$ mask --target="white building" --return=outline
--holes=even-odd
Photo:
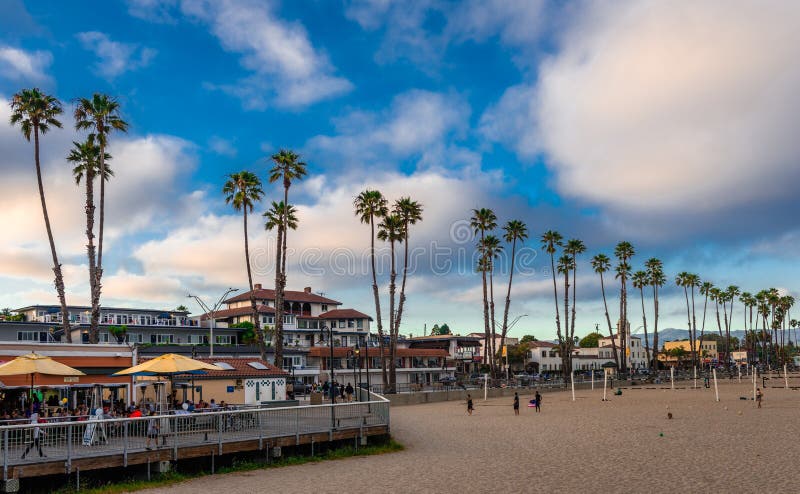
[[[627,345],[626,358],[628,367],[633,369],[648,368],[646,352],[641,339],[637,336],[626,335]],[[599,347],[604,349],[613,357],[612,337],[601,337],[599,340]],[[619,333],[613,335],[613,340],[619,353],[621,350]]]
[[[529,342],[528,360],[526,363],[526,368],[533,368],[533,372],[540,373],[545,373],[560,372],[562,368],[562,361],[556,345],[550,342],[538,341]]]

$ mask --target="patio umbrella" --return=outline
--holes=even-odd
[[[33,393],[34,381],[36,374],[63,376],[78,376],[85,375],[83,372],[56,361],[47,356],[32,353],[17,357],[13,360],[0,365],[0,376],[26,375],[30,375],[31,379],[31,386],[30,388],[31,398]]]
[[[113,374],[114,375],[149,376],[169,376],[171,381],[172,376],[179,374],[203,374],[210,370],[225,370],[220,367],[176,354],[165,354],[140,364]],[[157,398],[160,404],[161,400]]]
[[[125,375],[142,376],[152,376],[163,375],[168,376],[178,374],[202,374],[210,370],[225,370],[220,367],[183,356],[175,354],[165,354],[140,364],[118,372],[112,375],[119,376]]]

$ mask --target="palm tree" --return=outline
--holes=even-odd
[[[564,248],[564,252],[572,257],[572,274],[573,278],[572,289],[572,307],[570,329],[570,334],[574,335],[576,318],[576,283],[577,261],[577,255],[585,252],[586,248],[583,242],[578,239],[570,239],[566,244]]]
[[[359,218],[362,223],[369,224],[371,229],[370,244],[370,254],[372,277],[373,282],[372,286],[376,311],[376,317],[379,340],[380,355],[382,375],[382,382],[385,389],[388,385],[388,379],[385,358],[385,348],[382,325],[379,294],[377,280],[375,256],[375,222],[376,218],[381,218],[388,214],[387,201],[383,196],[380,191],[367,189],[361,192],[354,200],[354,207],[355,213]]]
[[[618,369],[620,364],[616,343],[614,338],[612,325],[610,319],[605,291],[603,274],[609,270],[611,265],[610,260],[605,254],[596,254],[591,261],[594,271],[600,275],[601,289],[603,299],[605,314],[607,321],[610,339],[611,338],[614,360]]]
[[[743,324],[745,333],[746,347],[748,354],[748,361],[752,362],[751,357],[751,345],[753,345],[755,340],[752,331],[752,294],[748,292],[742,292],[739,297],[739,299],[743,306]],[[750,317],[748,318],[748,312]]]
[[[650,281],[646,272],[639,269],[638,271],[634,272],[631,279],[633,287],[640,290],[641,307],[642,307],[643,324],[645,340],[646,358],[649,366],[651,362],[651,357],[647,329],[646,314],[644,300],[644,292],[643,294],[644,287],[650,285]]]
[[[409,197],[403,197],[394,202],[393,213],[402,219],[403,226],[402,231],[403,235],[404,253],[403,272],[397,312],[396,314],[395,323],[399,331],[406,298],[405,293],[406,283],[408,271],[409,251],[409,234],[410,226],[422,220],[423,206],[418,202],[413,200]]]
[[[265,229],[269,231],[277,230],[277,238],[276,245],[281,245],[282,239],[284,235],[284,225],[289,229],[296,230],[299,223],[296,214],[296,208],[289,204],[288,209],[282,201],[278,202],[272,201],[271,209],[261,215],[266,219],[265,224]],[[276,272],[280,270],[276,269]]]
[[[100,147],[97,143],[94,134],[90,134],[84,143],[73,142],[74,146],[66,160],[74,164],[73,173],[77,186],[85,176],[86,204],[85,208],[86,218],[87,254],[88,260],[91,309],[91,314],[99,314],[99,301],[100,293],[98,285],[98,278],[96,273],[97,265],[97,255],[94,243],[94,218],[95,214],[94,193],[94,178],[101,173],[99,159]],[[90,326],[89,342],[99,342],[97,327],[93,333]],[[113,171],[106,164],[103,180],[107,180],[113,175]],[[104,162],[110,161],[111,157],[107,152],[104,157]]]
[[[515,264],[516,246],[517,242],[523,243],[528,237],[528,230],[526,224],[519,220],[509,220],[503,228],[505,232],[503,237],[506,242],[511,243],[512,247],[510,260],[509,275],[507,290],[507,294],[505,302],[503,320],[501,330],[501,341],[500,348],[502,349],[505,345],[505,341],[508,329],[508,319],[510,307],[510,297]]]
[[[691,322],[690,329],[691,351],[691,357],[693,366],[698,365],[697,356],[696,340],[697,336],[696,319],[695,294],[695,289],[701,285],[701,280],[698,274],[688,273],[686,281],[691,297]]]
[[[275,347],[274,364],[280,368],[283,364],[283,326],[284,296],[286,283],[287,228],[288,218],[284,217],[283,223],[279,227],[280,231],[278,235],[281,242],[276,249],[278,255],[276,261],[275,315]],[[269,173],[269,183],[282,181],[284,192],[283,204],[289,204],[288,197],[288,192],[293,181],[300,180],[307,174],[306,163],[302,162],[299,155],[290,150],[281,150],[270,157],[274,164]]]
[[[486,235],[483,239],[479,249],[482,254],[483,268],[482,273],[488,273],[489,298],[489,302],[491,325],[491,336],[490,351],[492,372],[495,373],[495,359],[497,358],[496,339],[496,331],[495,308],[493,289],[494,260],[498,257],[502,249],[499,238],[494,235]]]
[[[26,140],[30,143],[32,133],[34,138],[34,160],[40,200],[53,263],[54,283],[60,303],[63,328],[67,342],[71,342],[71,337],[69,321],[69,313],[67,308],[62,270],[58,257],[52,232],[46,201],[43,183],[40,160],[40,134],[44,135],[53,127],[61,128],[62,124],[57,118],[63,111],[60,101],[54,97],[41,92],[38,88],[24,89],[13,95],[10,105],[11,109],[10,124],[15,125],[19,124],[22,133]]]
[[[730,355],[731,347],[730,343],[731,339],[731,334],[733,319],[733,305],[740,292],[739,286],[729,286],[725,292],[725,299],[730,305],[730,318],[726,320],[726,355]],[[730,359],[728,359],[726,367],[730,367]]]
[[[99,145],[99,162],[100,176],[105,177],[105,150],[108,145],[108,137],[113,131],[127,132],[129,124],[120,117],[120,105],[116,99],[105,94],[99,93],[94,93],[91,99],[81,97],[77,100],[74,112],[75,126],[77,130],[90,130],[95,136]],[[99,299],[102,287],[103,265],[103,254],[105,203],[105,186],[106,180],[100,180],[100,186],[97,261],[95,269],[95,289],[98,302],[92,312],[89,334],[90,342],[98,343],[100,313],[99,308]]]
[[[621,356],[621,361],[622,367],[620,370],[624,372],[627,368],[626,361],[628,323],[627,318],[627,281],[630,271],[630,266],[627,261],[635,254],[633,246],[628,241],[623,241],[618,243],[615,249],[615,255],[619,262],[616,269],[617,274],[616,276],[620,281],[621,285],[620,296],[620,326],[618,332],[620,338],[622,351]]]
[[[562,246],[563,238],[560,233],[552,230],[548,230],[541,236],[541,244],[543,249],[549,254],[551,262],[551,272],[553,283],[557,336],[560,343],[563,339],[561,328],[558,301],[558,296],[556,278],[555,253],[558,247]]]
[[[379,226],[377,238],[390,243],[390,264],[391,262],[389,292],[389,322],[390,336],[389,359],[389,384],[387,392],[392,393],[396,392],[396,355],[398,335],[398,327],[396,323],[395,313],[396,279],[396,265],[395,244],[403,241],[404,237],[403,228],[404,224],[400,216],[393,214],[386,214]]]
[[[484,362],[489,362],[493,374],[494,372],[493,366],[494,356],[490,357],[490,352],[491,344],[489,340],[491,334],[490,325],[491,327],[490,317],[486,270],[488,263],[486,259],[482,257],[478,264],[482,275],[483,297],[483,312],[484,318],[485,340],[487,343],[484,347]],[[496,226],[497,217],[492,210],[485,208],[473,209],[473,214],[470,221],[475,234],[480,234],[478,245],[479,249],[483,244],[486,233],[492,231]]]
[[[700,294],[704,296],[704,300],[703,317],[700,336],[699,339],[699,346],[702,350],[707,312],[708,301],[714,287],[713,283],[706,281],[700,285]]]
[[[570,330],[568,315],[569,307],[569,277],[570,273],[574,268],[574,264],[572,256],[565,254],[558,259],[557,269],[558,273],[564,275],[565,333],[563,339],[559,337],[559,345],[562,362],[562,374],[566,381],[566,376],[571,375],[572,368],[571,364],[572,354],[572,349],[574,345],[573,335]]]
[[[266,361],[266,342],[260,326],[260,320],[256,303],[249,252],[248,223],[248,214],[252,212],[254,205],[262,199],[263,191],[261,182],[257,175],[251,172],[244,170],[237,173],[230,174],[222,189],[226,204],[231,204],[234,210],[243,214],[244,241],[245,258],[252,314],[254,329],[259,345],[261,359]]]
[[[654,317],[653,332],[653,352],[652,369],[658,369],[658,351],[659,335],[658,331],[659,313],[659,289],[667,282],[666,277],[663,271],[663,262],[657,258],[650,258],[645,263],[647,275],[653,290]]]

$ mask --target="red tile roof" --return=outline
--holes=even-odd
[[[252,315],[252,309],[250,305],[245,307],[240,307],[232,309],[225,309],[216,311],[215,314],[216,319],[223,319],[231,317],[246,315]],[[258,305],[257,309],[260,314],[274,314],[274,308],[263,305]],[[202,321],[210,318],[210,314],[206,313],[201,316]]]
[[[354,309],[334,309],[321,314],[319,316],[320,319],[347,319],[351,318],[356,319],[356,318],[373,320],[370,316]]]
[[[303,291],[294,291],[286,290],[284,296],[286,302],[300,302],[319,303],[337,305],[341,305],[341,302],[321,296],[316,294]],[[254,295],[257,300],[266,300],[275,301],[275,291],[272,289],[256,289]],[[248,291],[229,299],[225,300],[225,303],[230,303],[249,300],[250,296],[250,291]]]
[[[437,349],[401,348],[397,348],[397,357],[448,357],[447,350]],[[325,346],[310,347],[308,357],[330,357],[330,348]],[[380,357],[380,348],[371,347],[369,348],[361,348],[359,355],[361,356]],[[334,358],[339,358],[346,357],[350,351],[355,349],[351,347],[334,347]],[[384,352],[384,357],[388,358],[389,354],[388,347]]]
[[[529,344],[529,348],[548,348],[555,347],[556,345],[552,343],[544,341],[534,341],[527,343]]]
[[[195,358],[199,361],[212,364],[216,364],[221,362],[229,364],[234,370],[214,371],[208,371],[204,374],[197,374],[187,375],[196,380],[200,379],[221,378],[238,378],[261,377],[280,377],[287,376],[288,373],[267,362],[262,361],[258,358]],[[264,365],[267,369],[257,369],[249,365],[250,362],[259,362]]]

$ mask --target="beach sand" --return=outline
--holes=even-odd
[[[794,477],[797,467],[800,391],[766,388],[763,409],[756,409],[753,400],[741,401],[739,396],[752,396],[752,384],[720,384],[720,403],[714,400],[714,389],[645,390],[624,389],[622,397],[609,394],[610,401],[601,402],[602,391],[577,391],[574,403],[569,392],[545,393],[541,414],[526,406],[529,396],[522,395],[521,416],[514,416],[511,397],[485,401],[474,395],[476,411],[467,417],[465,402],[448,402],[392,408],[392,435],[406,447],[405,452],[209,477],[146,492],[159,493],[235,492],[239,493],[272,492],[358,493],[391,492],[469,493],[476,492],[647,492],[719,490],[743,492],[799,492],[800,484]]]

